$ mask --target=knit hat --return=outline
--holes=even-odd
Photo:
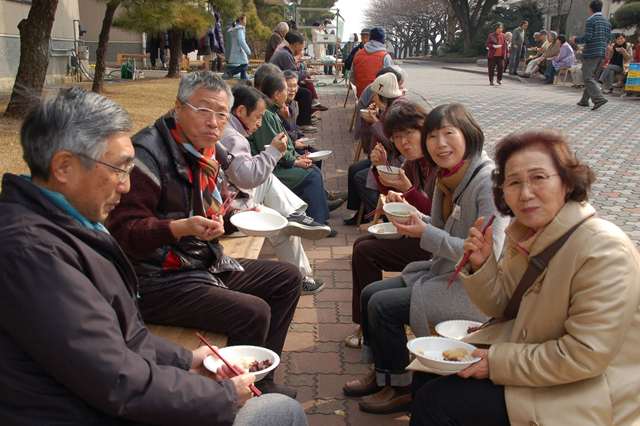
[[[385,41],[385,33],[383,28],[377,27],[375,27],[370,30],[370,39],[382,43],[386,42]]]
[[[392,73],[385,73],[375,79],[371,86],[372,91],[380,96],[393,99],[404,95],[400,88],[396,76]]]
[[[366,28],[363,28],[360,33],[362,35],[366,34],[367,35],[371,34],[370,33],[370,29]]]

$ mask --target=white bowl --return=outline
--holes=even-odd
[[[264,378],[268,373],[276,368],[280,362],[280,357],[274,352],[264,347],[245,345],[240,345],[236,346],[230,346],[218,349],[222,356],[229,362],[240,366],[247,369],[244,364],[248,361],[259,361],[270,360],[273,364],[265,369],[250,373],[254,375],[256,382]],[[203,363],[206,369],[215,373],[223,362],[215,356],[211,356],[206,357]]]
[[[392,202],[384,204],[383,211],[388,218],[396,221],[403,224],[409,222],[411,214],[418,211],[412,206],[405,203],[399,202]]]
[[[393,166],[381,165],[377,165],[376,169],[379,175],[384,177],[388,181],[394,182],[400,180],[400,172],[401,168]]]
[[[307,157],[311,159],[313,161],[321,161],[326,159],[332,155],[333,151],[331,150],[321,150],[319,151],[313,152],[308,154]]]
[[[398,239],[402,237],[398,232],[395,226],[391,223],[381,223],[370,226],[367,231],[378,239]]]
[[[441,372],[456,373],[476,362],[480,361],[480,358],[469,356],[468,360],[460,361],[448,361],[443,358],[443,351],[458,348],[463,348],[468,350],[470,355],[477,347],[458,340],[441,337],[428,336],[414,339],[407,343],[408,350],[427,368],[432,368]]]
[[[246,235],[264,237],[274,235],[287,226],[287,220],[282,216],[267,212],[251,211],[244,211],[231,216],[231,223]]]
[[[461,320],[451,320],[442,322],[436,325],[435,330],[440,336],[453,339],[460,340],[468,335],[468,329],[471,327],[479,327],[483,324],[477,321]]]

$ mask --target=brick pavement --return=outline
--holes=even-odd
[[[575,106],[579,96],[576,90],[525,83],[510,82],[499,88],[490,88],[482,76],[441,70],[435,67],[407,65],[411,90],[425,97],[433,104],[455,101],[468,105],[485,130],[489,153],[499,138],[512,131],[547,124],[568,132],[579,155],[594,167],[599,179],[592,198],[601,215],[613,221],[627,231],[636,242],[640,241],[640,124],[640,103],[615,100],[595,113]],[[408,425],[407,415],[376,416],[359,412],[356,399],[343,397],[341,389],[344,382],[365,372],[368,367],[359,362],[359,351],[346,348],[342,343],[343,338],[355,329],[351,321],[351,281],[350,260],[352,244],[360,234],[354,227],[346,227],[341,224],[345,212],[343,208],[332,213],[330,222],[340,232],[336,238],[304,243],[316,275],[326,281],[325,290],[314,296],[302,296],[285,345],[281,366],[277,371],[277,379],[299,390],[298,398],[307,412],[310,425]],[[342,87],[329,86],[319,89],[322,100],[331,109],[322,115],[318,147],[335,151],[324,167],[329,189],[346,189],[346,174],[353,157],[353,142],[348,130],[353,106],[342,109],[345,91]],[[270,246],[265,244],[261,258],[275,258]]]

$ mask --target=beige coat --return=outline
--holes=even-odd
[[[489,354],[490,378],[494,383],[505,386],[505,395],[510,421],[513,426],[537,425],[554,426],[640,426],[640,256],[637,249],[625,233],[612,223],[593,217],[581,225],[551,261],[547,269],[525,294],[516,319],[480,330],[467,338],[470,342],[491,344]],[[499,264],[493,256],[472,276],[464,273],[460,276],[471,299],[486,315],[500,317],[526,268],[527,258],[508,241]],[[581,220],[596,212],[588,203],[568,202],[530,246],[530,255],[536,255]],[[516,222],[508,228],[512,235],[521,235],[522,227]]]

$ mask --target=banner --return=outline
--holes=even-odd
[[[629,66],[629,70],[625,86],[625,91],[634,92],[640,92],[640,63],[631,63]]]

